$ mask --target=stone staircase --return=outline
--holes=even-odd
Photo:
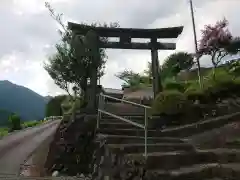
[[[236,115],[224,117],[228,120],[216,119],[199,123],[169,129],[159,130],[153,128],[148,130],[147,148],[148,152],[148,156],[145,160],[144,153],[145,147],[144,130],[128,123],[111,117],[107,115],[103,115],[98,130],[97,129],[98,136],[105,137],[108,150],[112,154],[119,154],[129,161],[144,162],[135,166],[145,170],[145,179],[158,180],[184,180],[182,179],[211,180],[220,180],[228,178],[234,180],[240,179],[240,150],[226,149],[215,149],[199,150],[185,140],[180,138],[185,138],[193,134],[200,133],[204,131],[202,128],[200,131],[199,127],[206,127],[206,130],[212,129],[227,123],[237,121],[240,117],[238,112]],[[144,121],[143,111],[138,111],[134,107],[134,114],[130,106],[115,103],[108,112],[122,116],[130,116],[132,121],[143,123]],[[109,108],[105,108],[106,112]]]

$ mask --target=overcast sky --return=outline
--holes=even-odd
[[[54,50],[55,43],[59,40],[59,36],[57,32],[58,26],[56,22],[51,18],[47,9],[45,8],[43,0],[0,0],[0,22],[1,26],[0,31],[0,80],[8,80],[12,82],[29,88],[42,95],[55,95],[62,92],[54,83],[43,68],[43,63]],[[157,28],[184,25],[184,31],[176,41],[177,45],[177,51],[185,50],[183,51],[194,52],[194,47],[191,20],[189,8],[189,0],[51,0],[50,2],[57,12],[64,14],[64,21],[84,22],[88,23],[97,22],[119,22],[121,27],[148,28]],[[240,0],[193,0],[196,19],[198,37],[200,37],[200,31],[205,24],[214,23],[224,17],[228,19],[230,23],[229,27],[233,35],[240,36],[239,10],[240,4]],[[142,72],[145,68],[150,58],[150,51],[126,50],[108,50],[108,60],[106,66],[106,74],[102,79],[102,83],[105,87],[120,88],[121,82],[113,75],[124,69],[131,69],[137,72]],[[166,56],[175,51],[159,51],[159,61],[162,62]],[[206,58],[201,61],[202,66],[208,64]]]

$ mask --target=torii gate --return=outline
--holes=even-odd
[[[95,27],[69,22],[68,25],[69,29],[73,31],[76,35],[86,35],[89,30],[92,30],[96,33],[98,37],[113,37],[121,39],[119,42],[100,42],[98,48],[126,49],[134,49],[147,50],[151,50],[152,69],[153,79],[153,84],[154,98],[160,92],[162,91],[162,87],[161,82],[159,68],[158,54],[158,50],[176,50],[176,43],[162,43],[157,41],[157,39],[167,39],[172,38],[170,39],[176,38],[181,34],[183,30],[183,26],[166,28],[150,29],[125,28],[117,28],[99,27]],[[132,38],[139,38],[150,39],[150,43],[138,43],[132,42]],[[96,96],[92,94],[90,105],[91,104],[92,108],[95,108]],[[96,80],[94,87],[91,87],[96,95],[97,82]]]

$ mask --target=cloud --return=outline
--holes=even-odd
[[[51,94],[52,95],[64,92],[56,86],[53,81],[43,69],[43,63],[54,50],[54,45],[59,39],[59,34],[57,33],[58,25],[50,16],[42,0],[0,0],[0,22],[2,25],[0,31],[1,36],[0,47],[0,80],[7,79],[16,83],[30,88],[43,95]],[[184,25],[184,31],[175,42],[177,43],[177,51],[185,51],[194,52],[194,45],[188,0],[170,0],[166,1],[152,0],[147,1],[143,0],[120,1],[118,0],[103,0],[99,1],[87,0],[52,0],[50,2],[57,12],[64,14],[64,21],[87,22],[85,23],[100,22],[119,22],[122,27],[149,28],[157,28]],[[225,16],[230,22],[229,28],[234,35],[239,36],[239,32],[240,26],[238,22],[238,8],[240,5],[240,0],[201,0],[203,1],[194,0],[197,34],[199,40],[201,30],[205,24],[214,23]],[[107,50],[108,56],[106,67],[106,75],[100,80],[105,87],[120,87],[121,81],[114,76],[116,73],[125,69],[131,69],[137,72],[142,72],[151,58],[149,51],[127,50]],[[160,64],[173,51],[163,51],[159,50],[159,56]],[[201,61],[201,65],[209,65],[208,57],[204,57]]]

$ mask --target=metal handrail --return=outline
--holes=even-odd
[[[102,110],[99,109],[98,111],[105,114],[113,117],[128,123],[138,127],[144,129],[145,126],[141,124],[134,122],[125,118],[119,116],[106,111]]]
[[[62,116],[48,116],[50,117],[45,117],[44,120],[48,120],[61,119],[64,117]]]
[[[144,108],[149,109],[152,107],[148,106],[140,104],[126,100],[122,99],[120,99],[110,96],[102,94],[101,95],[101,96],[111,99],[123,102],[129,104]]]
[[[110,116],[128,123],[141,128],[144,129],[145,134],[144,137],[145,141],[144,146],[145,146],[145,150],[144,155],[146,159],[147,157],[147,145],[148,121],[147,109],[151,109],[149,108],[151,107],[140,104],[139,104],[129,101],[121,99],[116,98],[111,96],[105,95],[102,93],[100,93],[99,96],[99,104],[97,120],[97,128],[99,128],[99,123],[101,119],[101,115],[102,113]],[[104,104],[103,103],[105,102],[105,98],[113,99],[114,100],[121,101],[121,102],[133,105],[144,108],[144,118],[145,122],[144,125],[137,123],[125,118],[119,116],[115,114],[113,114],[102,109],[101,109]]]

